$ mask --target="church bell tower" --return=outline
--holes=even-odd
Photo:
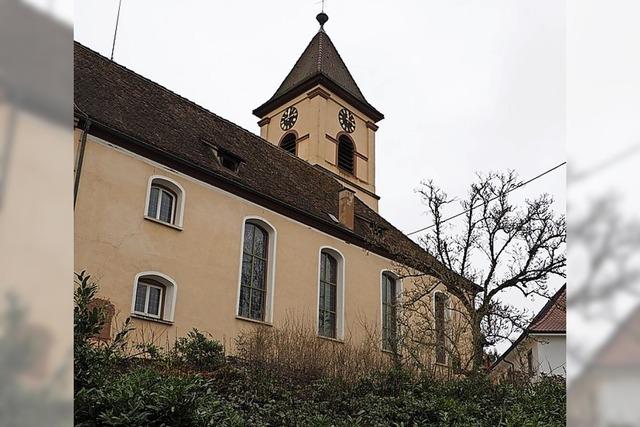
[[[355,191],[357,197],[377,212],[379,198],[375,192],[375,134],[378,127],[376,123],[385,117],[366,100],[324,28],[329,16],[321,12],[317,17],[320,28],[273,96],[252,112],[258,117],[261,137],[309,163],[320,167],[344,185]]]

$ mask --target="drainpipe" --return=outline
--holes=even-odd
[[[91,125],[91,120],[85,116],[83,130],[81,139],[78,158],[76,166],[74,181],[74,211],[76,203],[79,187],[82,168],[84,156],[86,145],[86,140],[89,129]]]

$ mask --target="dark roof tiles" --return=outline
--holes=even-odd
[[[75,43],[75,103],[77,114],[90,118],[93,123],[154,148],[165,154],[205,169],[210,173],[224,178],[238,188],[246,189],[264,199],[275,200],[308,217],[322,221],[336,231],[349,232],[343,226],[332,221],[329,214],[338,217],[338,192],[343,186],[326,172],[316,168],[252,133],[81,45]],[[356,217],[354,234],[362,247],[393,259],[400,259],[404,263],[427,273],[429,269],[439,270],[443,267],[430,255],[356,197],[355,211]],[[212,152],[211,145],[221,148],[240,158],[243,162],[236,174],[219,164]],[[380,239],[372,233],[371,224],[385,231]]]
[[[365,98],[328,35],[321,29],[312,39],[289,73],[271,98],[261,106],[254,110],[254,114],[261,117],[272,109],[286,102],[299,94],[301,89],[308,89],[308,83],[319,82],[328,82],[334,85],[333,89],[338,89],[338,95],[343,95],[359,107],[375,121],[381,120],[384,116],[374,108]]]

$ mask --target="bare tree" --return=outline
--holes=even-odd
[[[510,337],[516,331],[524,327],[529,318],[525,311],[506,303],[503,299],[505,292],[516,290],[526,297],[534,294],[549,298],[551,294],[546,282],[553,276],[566,277],[566,227],[564,215],[556,215],[552,208],[552,199],[545,194],[517,206],[509,200],[509,193],[521,185],[515,172],[493,173],[478,176],[477,181],[471,185],[467,197],[459,203],[464,213],[464,222],[448,222],[445,217],[445,209],[456,202],[431,181],[424,182],[419,190],[434,224],[421,240],[425,249],[440,262],[433,267],[420,269],[420,274],[413,273],[415,286],[403,297],[402,311],[414,315],[411,325],[421,321],[423,329],[434,315],[419,307],[438,285],[442,285],[459,301],[458,306],[450,307],[459,318],[466,321],[472,344],[468,360],[468,370],[476,372],[482,368],[485,348]],[[464,363],[454,341],[456,332],[450,331],[448,352],[457,352],[457,363]],[[431,276],[421,280],[420,275]],[[470,286],[475,286],[475,290],[470,292]],[[412,341],[406,335],[404,341]]]

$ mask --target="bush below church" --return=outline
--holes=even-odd
[[[90,337],[100,330],[100,322],[104,320],[99,307],[87,308],[87,304],[97,292],[97,287],[84,276],[80,276],[76,288],[76,307],[74,319],[76,328],[75,397],[75,422],[82,426],[398,426],[425,425],[470,426],[557,426],[565,424],[565,385],[562,379],[546,378],[535,384],[494,384],[483,376],[452,381],[441,381],[425,376],[417,376],[401,370],[382,366],[362,370],[358,377],[340,377],[322,373],[302,377],[298,368],[291,372],[288,365],[272,366],[254,361],[225,360],[221,344],[195,329],[168,351],[163,351],[152,346],[138,346],[134,355],[127,351],[127,336],[131,329],[127,324],[110,344],[96,342]],[[349,353],[339,355],[349,359]],[[353,359],[363,361],[362,355]]]

